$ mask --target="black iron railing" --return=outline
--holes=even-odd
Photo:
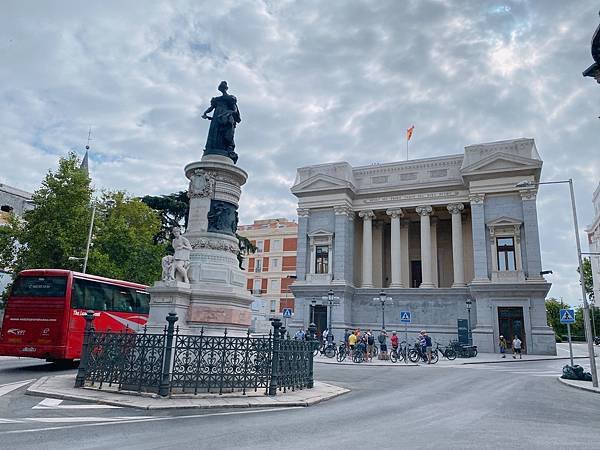
[[[274,395],[279,391],[313,388],[313,351],[315,341],[298,341],[285,339],[285,329],[278,318],[272,321],[273,329],[268,336],[252,337],[249,332],[243,337],[229,336],[226,329],[223,336],[206,336],[203,330],[197,335],[180,334],[175,325],[178,316],[171,312],[167,318],[168,324],[161,333],[148,333],[146,328],[141,333],[123,332],[96,332],[93,327],[93,312],[88,312],[81,361],[74,387],[93,386],[101,389],[107,385],[118,389],[139,392],[153,392],[165,396],[176,393],[219,393],[240,391],[245,395],[247,391],[257,392],[264,389],[265,394]]]

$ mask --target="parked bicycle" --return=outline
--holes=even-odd
[[[343,362],[348,354],[349,352],[348,348],[347,348],[346,344],[343,343],[339,345],[337,352],[336,358],[338,362]]]
[[[457,355],[457,353],[451,345],[443,347],[437,342],[436,341],[436,345],[434,351],[438,352],[448,360],[452,360],[456,359]]]
[[[408,357],[411,362],[415,363],[419,361],[428,362],[428,359],[426,351],[420,345],[417,341],[408,353]],[[434,364],[438,362],[439,358],[438,352],[432,349],[431,358],[431,363]]]
[[[390,360],[393,364],[399,361],[404,361],[407,359],[408,347],[406,341],[401,341],[396,349],[392,347],[392,349],[390,353]]]

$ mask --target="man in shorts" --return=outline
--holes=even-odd
[[[367,359],[372,360],[374,343],[375,340],[373,335],[370,329],[366,332],[367,346]]]
[[[357,337],[355,333],[356,332],[352,332],[348,338],[348,343],[351,356],[357,341]]]
[[[379,359],[383,360],[387,360],[388,359],[387,350],[387,334],[384,328],[379,335],[378,339],[380,346],[380,350]]]
[[[513,354],[513,359],[516,359],[516,355],[517,353],[519,355],[519,359],[522,359],[522,342],[516,334],[512,342]]]
[[[432,356],[432,343],[431,336],[430,338],[425,330],[424,329],[423,333],[425,348],[425,352],[427,356],[428,365],[429,364],[431,364]]]

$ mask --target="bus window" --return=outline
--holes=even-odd
[[[133,312],[135,307],[135,302],[133,294],[133,290],[126,288],[120,288],[112,286],[110,287],[117,288],[114,292],[113,305],[113,310],[119,312]]]
[[[16,278],[11,291],[11,297],[64,297],[66,292],[67,278],[63,276],[24,276]]]
[[[135,312],[146,314],[150,313],[149,312],[150,294],[147,292],[136,290],[136,295],[137,299],[136,304],[137,308]]]

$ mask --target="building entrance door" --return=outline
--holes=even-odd
[[[512,346],[512,341],[516,334],[522,342],[523,353],[527,352],[526,338],[524,326],[523,313],[523,307],[498,307],[498,317],[499,333],[505,337],[510,346]]]
[[[422,277],[421,262],[420,260],[414,260],[416,261],[411,261],[410,266],[410,272],[411,282],[410,287],[415,288],[419,288],[422,281]]]
[[[327,327],[327,307],[322,305],[316,305],[312,307],[313,309],[312,313],[313,315],[312,319],[313,319],[317,329],[316,333],[319,338],[321,337],[322,333]]]

